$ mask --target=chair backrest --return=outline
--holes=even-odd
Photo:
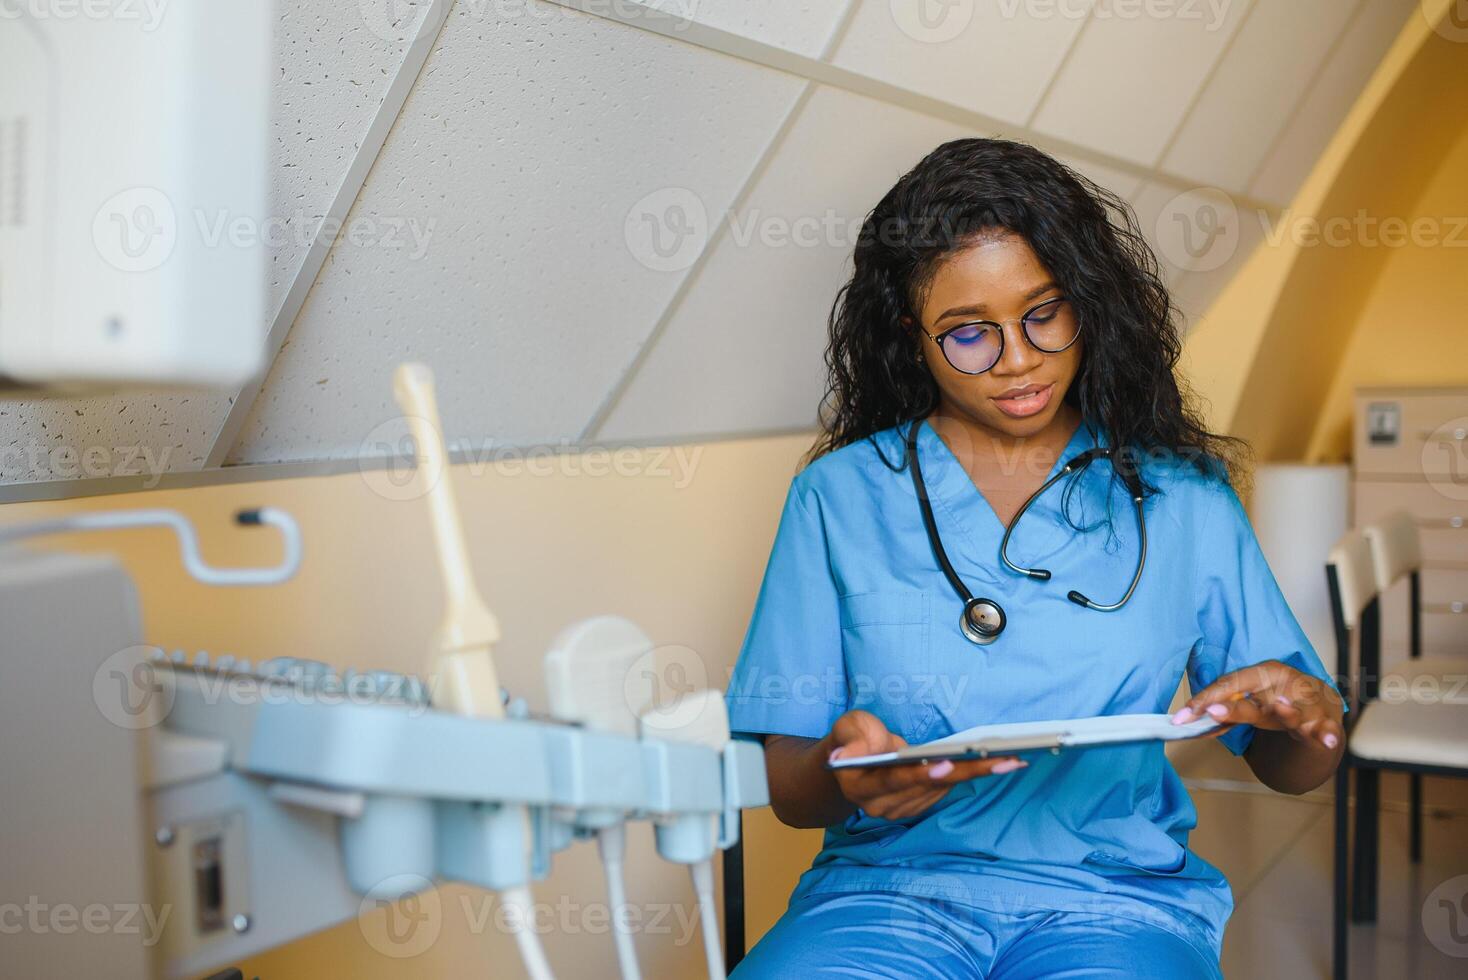
[[[1327,557],[1326,574],[1337,646],[1337,677],[1348,703],[1352,702],[1351,635],[1358,632],[1360,638],[1362,689],[1359,694],[1365,699],[1376,697],[1375,676],[1378,669],[1380,629],[1377,580],[1371,547],[1363,531],[1352,529],[1339,539]]]
[[[1396,510],[1378,522],[1365,528],[1364,533],[1371,550],[1377,591],[1385,592],[1401,578],[1418,570],[1422,563],[1420,537],[1416,523],[1406,511]]]
[[[1359,627],[1362,611],[1378,596],[1379,588],[1371,545],[1362,530],[1351,529],[1339,539],[1327,557],[1327,571],[1331,586],[1332,614],[1344,628],[1353,630]]]
[[[1423,562],[1420,533],[1416,521],[1405,510],[1396,510],[1375,524],[1363,529],[1371,548],[1378,591],[1384,594],[1405,576],[1409,581],[1409,658],[1420,658],[1422,637],[1420,572]]]

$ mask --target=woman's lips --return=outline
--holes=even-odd
[[[1052,395],[1053,383],[1035,392],[1015,397],[997,397],[992,399],[998,408],[1008,416],[1016,418],[1028,417],[1043,411],[1048,404]]]

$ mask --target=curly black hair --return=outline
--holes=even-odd
[[[1117,465],[1118,477],[1149,495],[1157,490],[1142,477],[1146,457],[1161,453],[1188,459],[1202,472],[1240,483],[1247,443],[1206,429],[1176,368],[1182,349],[1175,307],[1132,209],[1121,199],[1032,145],[1000,139],[968,138],[942,144],[899,180],[866,217],[854,251],[854,271],[835,299],[829,321],[828,384],[820,406],[821,432],[806,462],[890,427],[927,416],[938,404],[938,387],[926,368],[914,358],[915,335],[903,318],[915,320],[940,259],[996,232],[1017,234],[1027,242],[1074,305],[1086,343],[1079,374],[1066,396],[1135,466]]]

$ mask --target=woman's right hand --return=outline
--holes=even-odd
[[[893,821],[920,815],[944,797],[955,784],[982,776],[1004,774],[1024,767],[1029,764],[1015,757],[996,757],[988,759],[956,762],[944,760],[931,765],[916,764],[876,768],[837,769],[833,771],[843,796],[869,815]],[[852,757],[894,751],[908,745],[904,739],[888,730],[879,718],[866,711],[852,709],[838,718],[825,741],[835,747],[827,758]]]

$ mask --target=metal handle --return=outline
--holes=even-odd
[[[32,537],[82,531],[98,531],[154,527],[164,527],[172,530],[178,538],[182,563],[190,575],[201,583],[216,586],[256,586],[280,584],[292,578],[300,566],[302,554],[301,536],[297,524],[288,514],[272,507],[239,512],[235,517],[240,526],[270,525],[278,530],[283,540],[284,558],[275,567],[222,569],[208,565],[200,554],[197,535],[192,523],[180,513],[166,509],[148,509],[91,513],[24,525],[0,528],[0,544]]]

